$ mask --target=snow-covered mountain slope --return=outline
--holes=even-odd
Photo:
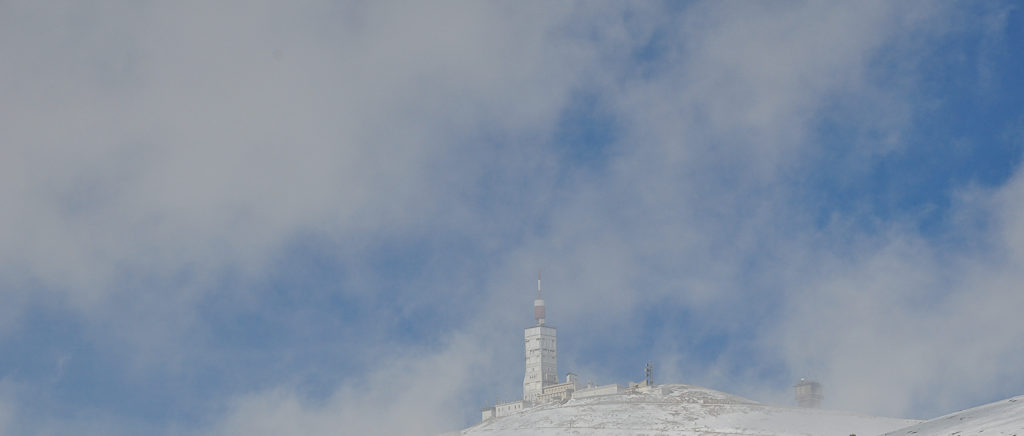
[[[1019,396],[954,413],[895,431],[886,434],[886,436],[903,436],[912,435],[916,436],[947,435],[963,436],[980,435],[1024,435],[1024,396]]]
[[[622,394],[571,400],[563,405],[551,404],[527,409],[515,415],[492,419],[464,430],[461,434],[465,436],[560,435],[571,434],[608,436],[612,435],[633,436],[644,435],[715,436],[738,435],[782,436],[801,435],[877,435],[919,423],[921,421],[867,416],[849,412],[810,409],[764,404],[709,389],[686,385],[663,385],[653,392]]]

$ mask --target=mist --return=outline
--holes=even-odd
[[[793,382],[806,375],[824,383],[827,407],[886,416],[928,418],[1018,394],[1024,389],[1018,322],[1024,266],[1024,179],[1019,164],[1024,133],[1018,53],[1021,13],[1013,4],[869,3],[430,3],[300,1],[149,4],[17,2],[0,6],[0,352],[0,434],[435,434],[467,427],[496,399],[518,398],[522,379],[522,329],[532,321],[533,277],[542,268],[549,322],[560,328],[560,373],[572,371],[601,384],[639,380],[644,362],[654,361],[659,382],[697,384],[763,401],[789,404]]]

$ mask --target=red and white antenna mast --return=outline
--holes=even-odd
[[[534,302],[534,315],[538,325],[545,323],[545,319],[546,313],[544,300],[542,299],[541,288],[541,272],[539,268],[538,273],[538,278],[537,297]]]
[[[538,293],[538,298],[542,298],[541,295],[541,271],[542,270],[538,269],[538,285],[537,289]]]

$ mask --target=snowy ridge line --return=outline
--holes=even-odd
[[[886,436],[919,435],[954,435],[959,436],[988,435],[1024,435],[1024,396],[1018,396],[953,413],[884,434]]]
[[[645,428],[632,428],[618,427],[614,428],[600,427],[587,427],[577,426],[567,427],[545,426],[535,426],[518,430],[583,430],[620,431],[628,431],[647,432],[639,435],[652,434],[659,434],[662,431]],[[758,432],[750,432],[742,429],[736,430],[697,429],[693,431],[700,435],[724,435],[747,436],[778,436],[778,433]]]
[[[633,436],[673,435],[677,436],[724,435],[751,436],[814,436],[832,434],[878,435],[920,423],[922,421],[868,416],[852,412],[802,408],[761,403],[701,387],[685,385],[661,385],[662,390],[626,393],[570,400],[561,404],[546,404],[528,408],[511,415],[488,420],[464,430],[461,435],[517,436],[524,435],[544,436],[569,434]]]

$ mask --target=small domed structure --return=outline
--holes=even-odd
[[[800,407],[815,408],[820,407],[823,397],[822,388],[821,384],[815,381],[804,378],[800,378],[799,384],[794,385],[796,402]]]

